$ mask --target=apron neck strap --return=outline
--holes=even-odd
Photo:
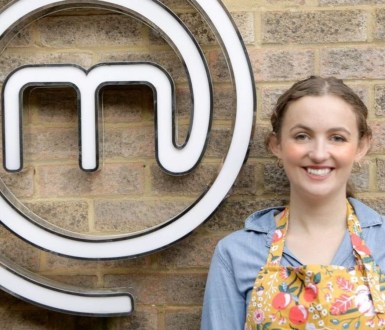
[[[356,257],[358,264],[365,264],[366,261],[370,261],[371,255],[369,248],[365,244],[362,238],[362,230],[358,219],[351,204],[350,204],[348,199],[346,203],[347,207],[347,225],[353,247],[354,253]],[[267,263],[275,265],[279,263],[283,253],[285,243],[285,239],[288,227],[290,212],[288,207],[284,209],[284,210],[278,222],[273,236],[268,258]]]

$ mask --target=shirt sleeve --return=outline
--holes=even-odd
[[[244,329],[246,305],[245,298],[237,287],[236,280],[231,264],[224,258],[224,255],[221,251],[221,246],[219,243],[214,253],[210,267],[205,291],[201,324],[201,330],[240,330]]]

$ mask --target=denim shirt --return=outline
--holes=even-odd
[[[224,238],[218,243],[213,256],[208,276],[204,300],[201,325],[201,330],[242,330],[244,327],[246,311],[256,277],[261,268],[265,265],[271,241],[276,226],[274,216],[283,210],[283,207],[262,210],[254,213],[247,219],[243,230],[237,231]],[[349,199],[358,217],[362,228],[364,240],[371,250],[374,259],[384,273],[385,269],[385,224],[384,217],[358,200]],[[350,267],[356,264],[349,234],[348,230],[331,263],[345,267]],[[285,247],[281,261],[282,266],[301,266],[300,261]]]

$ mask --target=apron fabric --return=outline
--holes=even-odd
[[[356,261],[356,266],[349,268],[333,265],[307,265],[296,267],[285,267],[280,265],[284,246],[285,237],[288,226],[289,210],[285,209],[277,225],[272,241],[266,265],[261,268],[254,285],[246,316],[245,330],[261,330],[304,329],[308,330],[329,329],[385,329],[385,277],[372,258],[371,253],[362,238],[361,227],[352,207],[348,201],[347,206],[347,224]]]

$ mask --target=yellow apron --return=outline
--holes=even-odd
[[[273,237],[266,265],[262,267],[256,279],[247,311],[245,330],[260,330],[304,329],[308,330],[329,329],[385,329],[385,277],[374,261],[369,250],[362,238],[360,225],[351,205],[348,202],[347,223],[357,264],[353,268],[331,265],[306,265],[298,267],[285,267],[280,265],[287,228],[289,213],[288,209],[285,210],[278,224]]]

